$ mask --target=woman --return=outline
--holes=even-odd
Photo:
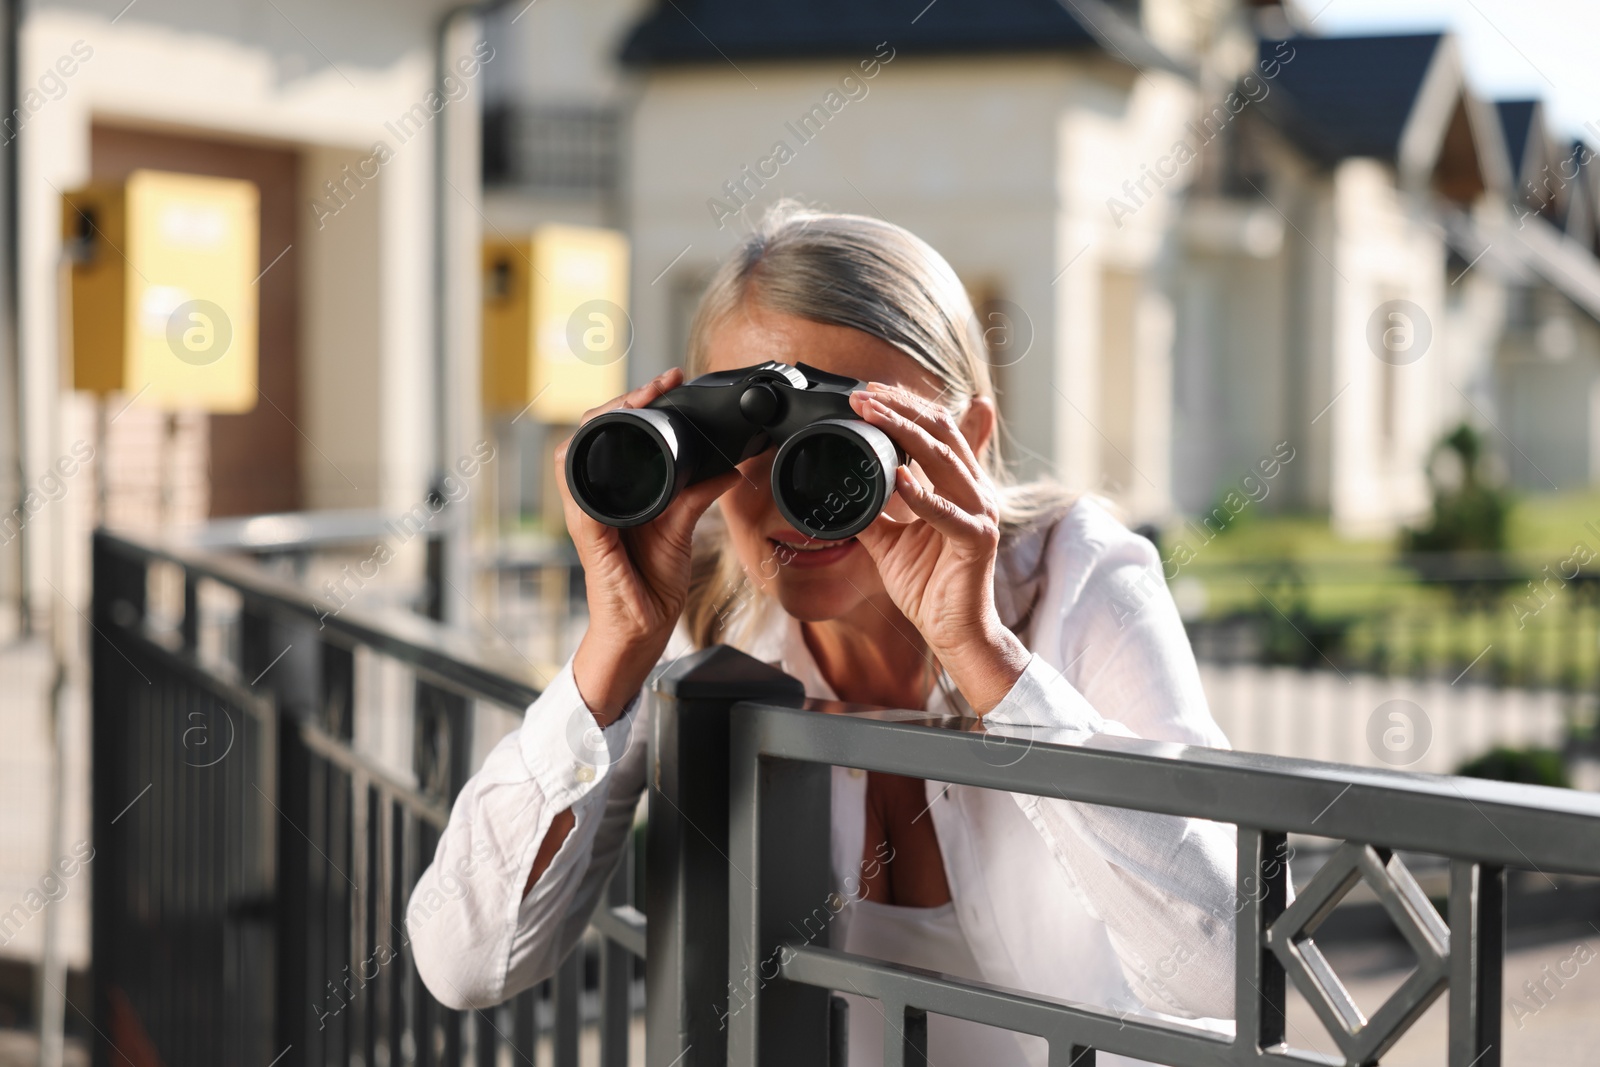
[[[601,526],[565,497],[565,517],[585,571],[591,624],[574,656],[460,793],[435,859],[414,893],[407,921],[418,967],[431,992],[453,1008],[496,1003],[550,975],[579,938],[626,841],[644,779],[642,682],[661,660],[719,640],[781,665],[817,697],[982,716],[990,723],[1055,727],[1076,738],[1106,733],[1220,747],[1227,742],[1209,715],[1191,652],[1152,548],[1088,498],[1074,500],[1047,484],[1009,485],[998,449],[996,408],[975,316],[949,264],[917,237],[884,221],[778,206],[711,281],[690,333],[691,375],[772,360],[804,363],[873,383],[851,397],[855,413],[891,436],[909,456],[884,514],[849,542],[810,542],[782,520],[770,493],[771,451],[684,491],[656,521],[628,531]],[[1231,829],[1202,822],[837,768],[833,771],[833,875],[846,904],[828,931],[834,947],[1128,1012],[1211,1019],[1232,1015],[1234,844]],[[1042,1040],[935,1016],[930,1019],[930,1054],[941,1064],[1044,1064]],[[873,1002],[850,997],[851,1063],[879,1062],[882,1019]],[[676,368],[605,406],[641,406],[684,379]]]

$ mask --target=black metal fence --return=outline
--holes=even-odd
[[[491,662],[466,640],[423,619],[396,611],[378,621],[345,611],[333,616],[303,590],[277,582],[246,564],[143,546],[101,532],[94,541],[93,660],[93,1020],[103,1038],[95,1062],[126,1067],[237,1064],[497,1064],[504,1048],[516,1063],[533,1063],[541,1039],[561,1063],[576,1063],[586,954],[569,958],[556,979],[492,1011],[453,1012],[436,1003],[416,976],[403,925],[410,890],[433,855],[452,800],[470,772],[479,705],[519,712],[538,694],[516,668]],[[642,920],[633,909],[631,862],[612,881],[595,979],[605,1067],[626,1064],[634,954],[643,949]],[[370,657],[401,663],[412,680],[410,767],[396,768],[355,746],[359,660]],[[183,606],[177,627],[162,629],[148,603],[153,571],[181,583]],[[206,582],[230,591],[237,610],[220,628],[201,621]],[[203,625],[222,631],[221,650],[203,634]]]
[[[650,1066],[837,1064],[848,1017],[831,991],[849,987],[878,1000],[887,1018],[885,1064],[927,1063],[927,1013],[974,1020],[1045,1037],[1052,1067],[1091,1067],[1096,1049],[1185,1067],[1376,1062],[1430,1004],[1449,990],[1449,1067],[1499,1065],[1507,868],[1600,877],[1600,796],[1111,738],[1066,745],[1045,734],[908,712],[806,702],[795,679],[721,646],[677,661],[654,679],[645,920],[628,905],[632,872],[621,871],[594,926],[604,935],[598,983],[602,1064],[627,1063],[629,977],[643,954],[647,988],[645,1057]],[[433,1002],[417,978],[400,931],[408,892],[433,850],[450,800],[472,768],[474,706],[525,707],[534,690],[454,635],[418,618],[324,618],[305,592],[273,583],[248,568],[99,535],[95,541],[94,660],[94,984],[99,1063],[132,1062],[147,1045],[168,1065],[306,1063],[576,1063],[584,956],[575,953],[552,984],[491,1012],[453,1013]],[[848,955],[794,935],[830,894],[830,764],[1216,821],[1238,827],[1234,1037]],[[1364,881],[1417,954],[1417,972],[1368,1017],[1334,977],[1314,937],[1334,905]],[[414,675],[415,711],[409,774],[365,754],[354,732],[364,657],[401,661]],[[239,599],[236,653],[206,654],[198,632],[202,583],[231,588]],[[1284,1003],[1291,981],[1320,1017],[1342,1055],[1333,1059],[1289,1047]],[[1343,841],[1290,904],[1282,847],[1290,833]],[[153,630],[145,603],[152,568],[181,568],[185,610],[175,632]],[[1400,859],[1401,850],[1443,856],[1450,873],[1442,915]],[[764,981],[739,984],[741,1011],[727,1010],[735,977],[756,972]]]
[[[1199,565],[1182,572],[1177,580],[1203,590],[1206,601],[1186,625],[1198,656],[1204,660],[1329,669],[1402,677],[1455,679],[1469,670],[1471,680],[1509,686],[1579,691],[1600,689],[1600,572],[1577,568],[1571,560],[1558,562],[1523,560],[1501,554],[1416,555],[1386,563],[1278,559],[1231,565]]]

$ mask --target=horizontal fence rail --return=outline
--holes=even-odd
[[[403,923],[412,887],[432,858],[453,800],[490,737],[476,736],[479,721],[511,722],[538,695],[523,670],[489,658],[467,637],[409,613],[340,611],[242,561],[140,544],[102,532],[94,540],[93,691],[93,1016],[105,1041],[94,1049],[96,1064],[148,1063],[144,1049],[169,1066],[276,1062],[363,1064],[534,1064],[540,1043],[562,1064],[577,1062],[586,955],[575,952],[553,980],[495,1009],[456,1013],[435,1002],[416,973]],[[600,1047],[604,1067],[626,1064],[634,978],[645,937],[627,855],[596,918]],[[357,745],[357,712],[371,705],[409,731],[398,758],[382,759]],[[409,685],[366,692],[385,671],[401,673]],[[178,610],[159,610],[150,591],[177,589]],[[219,617],[203,605],[218,590],[230,608]]]

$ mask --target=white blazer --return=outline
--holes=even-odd
[[[1207,1028],[1225,1030],[1233,1013],[1235,838],[1233,827],[1196,820],[928,781],[927,795],[958,920],[985,980],[1130,1014],[1206,1019]],[[432,864],[414,887],[406,927],[422,979],[439,1001],[455,1009],[493,1005],[550,976],[579,939],[625,843],[645,781],[646,702],[636,698],[616,723],[599,731],[575,688],[569,662],[527,711],[522,727],[502,740],[461,791]],[[986,723],[1050,728],[1051,741],[1108,734],[1217,747],[1228,743],[1209,713],[1192,652],[1151,543],[1127,529],[1091,498],[1083,498],[1045,529],[1008,547],[996,571],[997,606],[1008,623],[1029,616],[1018,632],[1033,654],[1019,683],[985,719]],[[834,768],[832,862],[837,892],[849,900],[861,875],[866,777],[861,771]],[[808,696],[833,699],[792,616],[776,611],[742,647],[802,680]],[[530,894],[521,896],[535,853],[555,815],[571,806],[576,825]],[[840,945],[852,910],[846,906],[833,922],[832,942]],[[688,647],[680,629],[666,658]],[[937,687],[928,710],[947,706]]]

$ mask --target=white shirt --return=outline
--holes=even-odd
[[[852,917],[842,949],[852,954],[920,968],[962,978],[979,979],[983,977],[963,933],[952,902],[936,907],[908,907],[883,904],[864,898],[846,905]],[[1048,1044],[1041,1038],[938,1014],[927,1015],[927,1050],[932,1067],[1009,1067],[1022,1064],[1046,1066]],[[848,1005],[848,1067],[882,1067],[886,1018],[881,1006],[871,999],[851,993],[841,993]]]
[[[1229,825],[928,781],[927,795],[958,923],[983,979],[1129,1014],[1227,1020],[1233,1015],[1235,834]],[[636,698],[614,724],[600,731],[576,690],[569,662],[528,710],[521,728],[500,741],[458,796],[433,862],[414,889],[406,920],[414,957],[425,984],[443,1004],[458,1009],[496,1004],[550,976],[581,936],[628,835],[644,784],[648,702]],[[985,718],[987,727],[1044,727],[1051,742],[1080,741],[1101,733],[1224,748],[1228,743],[1208,712],[1192,650],[1166,587],[1155,548],[1085,497],[1050,528],[1009,549],[997,569],[996,600],[1008,622],[1021,604],[1035,604],[1027,625],[1017,631],[1033,654],[1019,682]],[[836,767],[833,776],[833,874],[844,899],[859,878],[865,830],[865,775]],[[744,649],[800,678],[809,697],[834,697],[809,652],[796,619],[777,610]],[[575,826],[530,894],[521,895],[537,849],[556,814],[571,807]],[[832,945],[846,944],[850,909],[843,909],[830,934]],[[928,710],[945,704],[937,688]],[[684,651],[681,636],[666,656]]]

